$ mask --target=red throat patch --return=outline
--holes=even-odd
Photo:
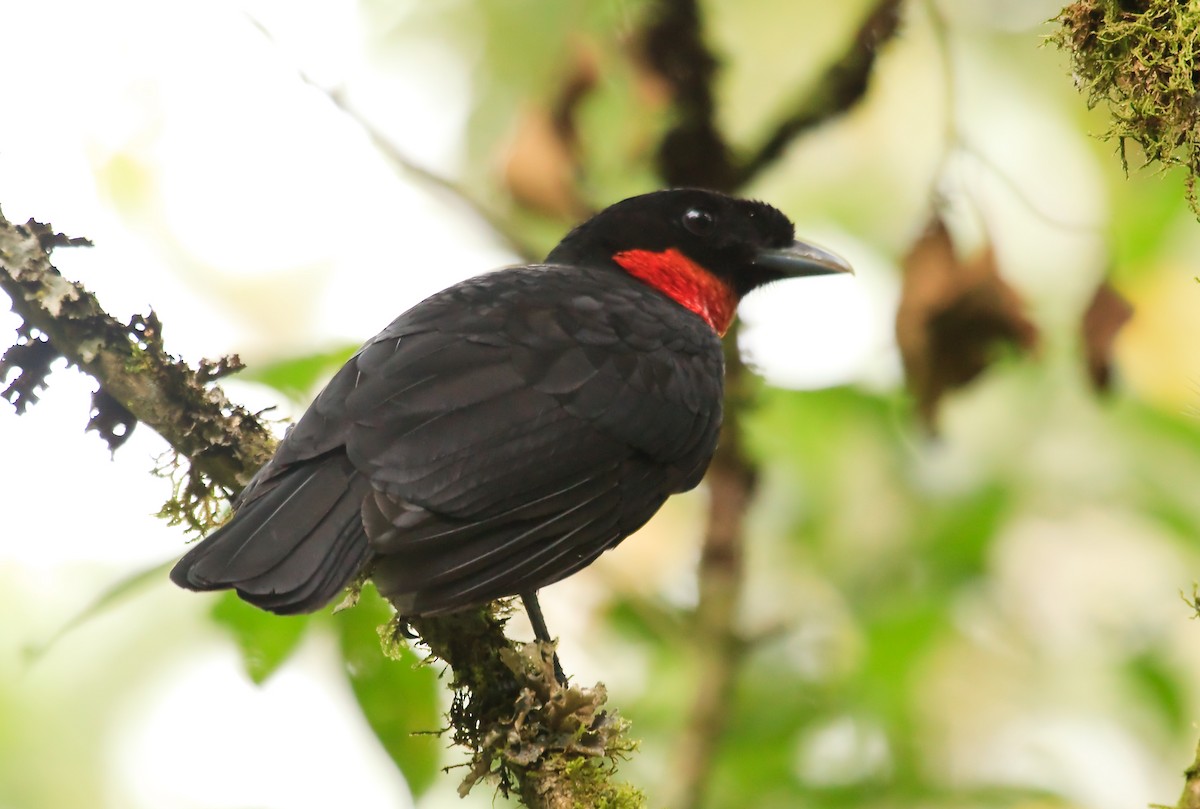
[[[737,305],[737,297],[731,286],[674,248],[659,252],[644,250],[630,250],[615,254],[612,259],[631,275],[662,292],[706,321],[718,335],[724,336],[732,321]]]

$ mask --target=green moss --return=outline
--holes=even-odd
[[[1124,167],[1128,169],[1126,146],[1130,140],[1140,146],[1148,163],[1159,163],[1162,167],[1183,166],[1188,172],[1187,194],[1192,210],[1200,216],[1195,180],[1200,171],[1200,99],[1197,94],[1198,75],[1196,61],[1200,38],[1200,3],[1177,0],[1083,0],[1067,6],[1056,19],[1060,26],[1050,40],[1070,54],[1077,82],[1091,107],[1104,102],[1112,114],[1112,124],[1105,136],[1116,139]]]
[[[1191,609],[1192,613],[1191,618],[1200,618],[1200,584],[1194,583],[1190,598],[1181,591],[1180,595],[1185,604]]]
[[[646,804],[644,793],[632,786],[611,780],[614,768],[612,762],[592,757],[576,757],[564,758],[552,757],[543,762],[536,773],[526,775],[522,780],[522,799],[529,806],[555,805],[554,799],[545,796],[570,796],[572,809],[642,809]]]
[[[228,493],[223,491],[193,465],[182,459],[178,452],[172,449],[160,456],[153,474],[169,479],[172,485],[172,497],[163,504],[156,516],[166,520],[170,526],[183,525],[188,533],[203,536],[224,522],[227,512],[224,505]]]
[[[509,606],[503,602],[486,609],[468,610],[432,619],[412,617],[409,621],[437,656],[454,664],[454,697],[449,716],[453,741],[471,751],[471,759],[458,791],[465,796],[480,780],[495,784],[502,794],[519,793],[526,805],[538,807],[633,807],[645,805],[639,790],[611,781],[617,761],[632,752],[637,744],[628,738],[629,722],[604,707],[608,696],[602,683],[589,688],[560,684],[555,677],[552,648],[549,644],[512,642],[502,634]],[[390,634],[400,630],[399,625],[389,629]]]
[[[594,758],[578,758],[568,762],[564,773],[571,786],[571,793],[576,796],[576,808],[583,809],[590,807],[597,809],[638,809],[645,806],[645,796],[641,791],[627,784],[615,783],[610,780],[611,767]]]

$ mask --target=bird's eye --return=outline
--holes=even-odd
[[[707,211],[700,209],[694,208],[689,210],[683,215],[682,222],[685,228],[695,235],[702,236],[708,235],[713,229],[715,223],[715,219],[713,215]]]

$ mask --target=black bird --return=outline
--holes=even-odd
[[[794,240],[793,225],[781,212],[765,203],[683,188],[647,194],[618,202],[572,230],[541,264],[508,268],[458,283],[411,308],[361,348],[338,372],[235,501],[232,519],[189,551],[170,572],[174,583],[192,590],[233,589],[249,603],[279,614],[311,612],[322,607],[365,570],[402,616],[446,613],[511,595],[522,595],[539,639],[550,640],[536,602],[536,591],[581,569],[647,522],[669,496],[698,485],[714,452],[722,416],[723,360],[720,343],[744,294],[773,280],[850,271],[842,259]]]

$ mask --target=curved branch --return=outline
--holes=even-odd
[[[703,22],[697,0],[659,0],[641,37],[643,60],[671,86],[677,122],[666,134],[656,153],[658,173],[670,186],[701,186],[731,192],[748,184],[783,155],[789,145],[804,132],[851,109],[865,94],[880,46],[893,37],[898,30],[902,0],[880,0],[857,30],[846,52],[824,72],[812,91],[797,101],[789,114],[776,124],[763,143],[744,159],[738,160],[715,123],[716,102],[712,87],[721,64],[704,40]]]
[[[858,29],[847,51],[826,70],[811,92],[797,103],[790,114],[777,124],[765,141],[737,168],[737,186],[744,186],[783,155],[791,142],[806,131],[847,111],[860,101],[867,90],[879,48],[897,33],[902,0],[880,0]]]

